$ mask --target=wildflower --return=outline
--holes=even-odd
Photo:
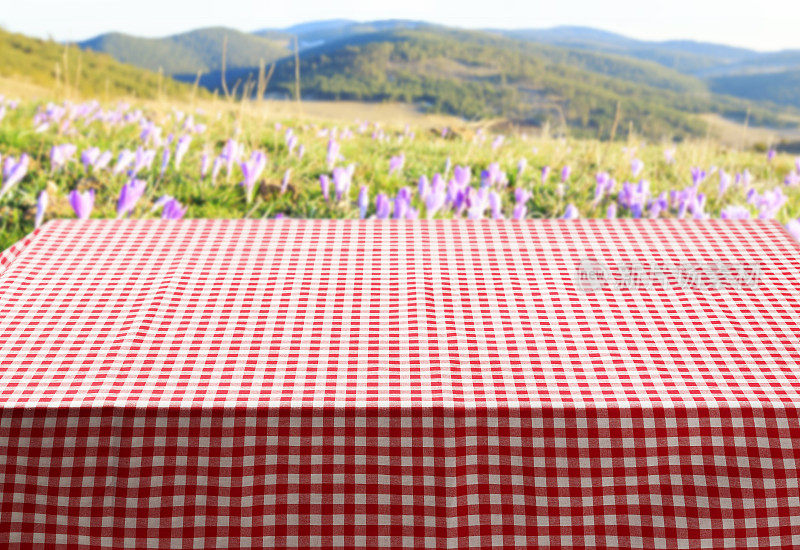
[[[121,151],[118,157],[114,167],[112,170],[112,174],[116,176],[124,172],[135,161],[136,157],[135,153],[134,153],[127,149]]]
[[[447,199],[446,186],[444,179],[440,177],[438,178],[435,177],[430,191],[424,199],[425,203],[427,218],[433,218],[438,211],[444,206]]]
[[[566,165],[562,168],[561,173],[561,182],[565,184],[568,180],[571,174],[571,167],[567,165]]]
[[[541,182],[544,183],[548,180],[551,170],[549,166],[544,166],[541,170]]]
[[[751,218],[751,214],[749,209],[743,206],[735,205],[731,205],[726,207],[721,210],[721,219],[734,220],[749,219]]]
[[[631,173],[634,178],[638,178],[644,168],[644,162],[637,158],[634,158],[631,162]]]
[[[564,214],[561,219],[570,220],[578,219],[580,216],[578,209],[571,203],[566,206]]]
[[[39,228],[42,224],[48,203],[48,195],[46,191],[42,190],[39,195],[37,199],[36,213],[35,220],[34,228]]]
[[[360,189],[357,201],[357,204],[359,208],[359,215],[360,219],[365,219],[367,211],[369,204],[369,191],[366,186],[362,186]]]
[[[732,181],[731,176],[727,173],[724,170],[720,169],[719,174],[719,197],[722,197],[730,186]]]
[[[21,181],[27,173],[30,160],[29,156],[23,153],[17,161],[14,157],[7,157],[3,165],[3,181],[0,187],[0,198]]]
[[[179,138],[175,148],[174,166],[176,170],[179,170],[183,159],[189,148],[191,143],[192,139],[190,135],[185,135]]]
[[[249,160],[240,164],[244,179],[240,184],[246,189],[247,201],[248,203],[252,201],[253,191],[258,180],[266,166],[267,162],[267,157],[262,151],[254,151]]]
[[[675,160],[676,150],[675,148],[667,148],[665,149],[664,150],[664,158],[666,163],[669,164],[674,164]]]
[[[100,157],[102,151],[97,147],[92,147],[85,150],[81,153],[81,162],[87,171],[93,168]]]
[[[502,210],[502,197],[495,191],[491,191],[488,196],[488,200],[493,219],[503,219],[504,217]]]
[[[354,172],[355,166],[351,164],[346,168],[338,167],[333,170],[333,184],[337,202],[341,200],[348,193],[352,183],[352,177]]]
[[[69,202],[75,213],[78,219],[85,220],[89,218],[94,205],[95,195],[94,189],[89,189],[88,191],[80,192],[76,190],[71,191],[68,196]]]
[[[162,219],[173,220],[177,220],[182,219],[189,207],[182,206],[180,202],[175,199],[171,199],[165,203],[162,212]]]
[[[335,163],[339,160],[340,154],[340,145],[332,138],[328,141],[326,160],[329,170],[333,169]]]
[[[281,194],[285,193],[288,187],[290,181],[291,175],[291,169],[287,169],[284,174],[281,184]]]
[[[401,155],[391,157],[389,163],[389,176],[397,172],[402,171],[405,161],[405,154],[399,154]]]
[[[376,217],[379,219],[388,219],[391,213],[392,206],[389,197],[384,193],[379,193],[376,197]]]
[[[144,193],[146,185],[145,181],[137,179],[133,179],[128,183],[122,186],[118,200],[117,209],[117,217],[120,218],[132,213],[138,201]]]
[[[319,177],[320,183],[321,191],[324,198],[327,202],[329,200],[330,180],[329,176],[324,174]]]
[[[50,155],[51,168],[55,170],[63,168],[69,160],[70,160],[77,150],[76,146],[72,144],[65,144],[61,145],[56,145],[51,148]]]
[[[800,219],[792,219],[785,226],[787,230],[796,240],[800,241]]]

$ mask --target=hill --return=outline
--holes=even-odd
[[[32,38],[0,30],[0,76],[19,80],[52,89],[62,85],[83,94],[102,97],[111,96],[130,96],[144,98],[155,98],[160,93],[169,97],[189,96],[191,87],[143,69],[118,62],[109,55],[83,51],[76,47]]]
[[[617,57],[551,48],[480,32],[429,30],[397,30],[359,35],[334,41],[304,51],[301,56],[301,86],[304,97],[316,99],[375,101],[401,101],[417,104],[427,111],[459,115],[469,119],[504,117],[521,124],[567,126],[578,135],[609,137],[632,126],[637,131],[651,137],[702,135],[707,127],[695,114],[717,113],[735,120],[743,120],[750,106],[746,101],[713,95],[697,79],[681,79],[679,74],[669,84],[670,74],[665,68],[639,62],[631,64]],[[285,59],[279,62],[267,94],[289,97],[294,93],[294,59]],[[752,124],[782,125],[786,122],[769,109],[751,108],[750,120]],[[227,72],[229,86],[255,77],[255,68]],[[202,82],[213,89],[220,84],[220,73],[209,73]],[[627,79],[609,75],[621,73],[623,67],[628,72]]]
[[[531,42],[549,44],[558,46],[616,54],[654,62],[688,75],[696,75],[703,72],[750,58],[758,53],[756,51],[722,45],[692,41],[643,41],[606,31],[583,27],[564,26],[547,29],[499,30],[503,35]]]
[[[191,73],[221,69],[223,44],[227,39],[226,50],[226,61],[228,67],[246,67],[257,66],[261,60],[268,63],[289,54],[289,35],[274,34],[268,37],[244,33],[233,29],[217,27],[202,29],[162,38],[143,38],[117,33],[104,34],[78,44],[81,48],[106,53],[123,62],[156,71],[162,69],[166,74]]]

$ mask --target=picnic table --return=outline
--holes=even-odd
[[[0,256],[0,546],[66,546],[78,548],[349,547],[787,548],[800,546],[800,248],[777,222],[704,220],[372,221],[332,220],[61,220],[48,223]]]

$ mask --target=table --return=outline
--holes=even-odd
[[[44,544],[86,548],[157,547],[426,547],[787,548],[800,545],[800,246],[774,221],[667,220],[415,221],[86,220],[49,222],[2,256],[0,274],[0,546]]]

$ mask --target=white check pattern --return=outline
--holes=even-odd
[[[766,221],[430,221],[405,222],[309,221],[91,221],[52,221],[0,257],[0,512],[0,545],[59,544],[72,547],[359,547],[784,548],[800,545],[800,379],[800,248],[778,223]],[[757,287],[579,290],[574,276],[586,259],[608,265],[747,264],[761,267]]]

